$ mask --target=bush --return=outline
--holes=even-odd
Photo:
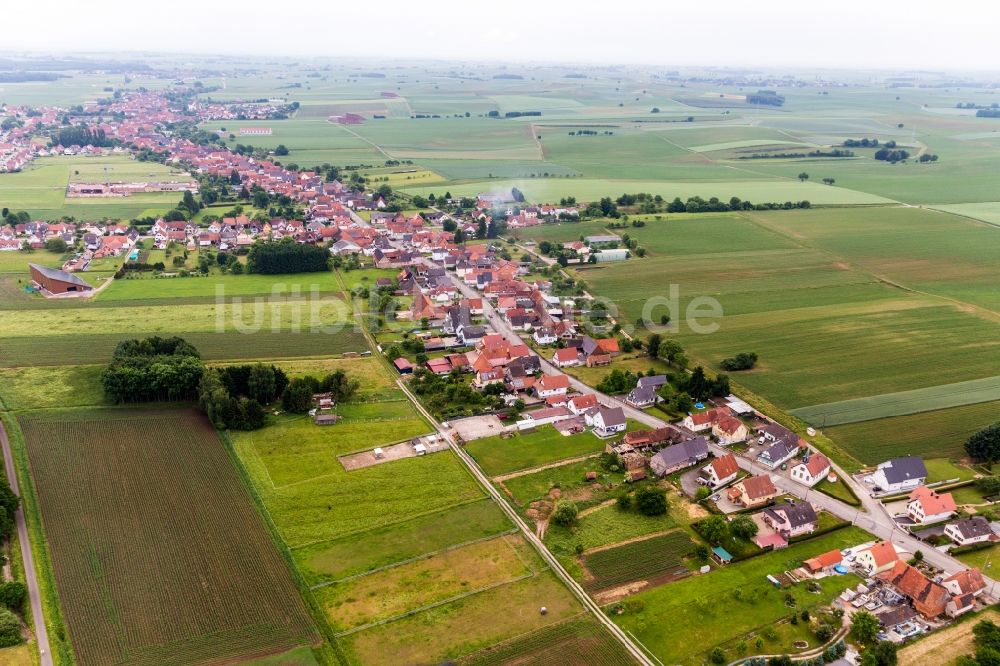
[[[21,626],[20,621],[14,613],[6,609],[0,609],[0,647],[8,647],[22,643]]]
[[[651,486],[646,486],[635,492],[635,501],[638,511],[644,515],[649,516],[656,516],[665,514],[667,511],[667,502],[666,493],[664,490]]]
[[[758,359],[757,353],[751,352],[744,352],[729,358],[723,359],[720,364],[721,368],[728,371],[739,371],[751,369],[755,366]]]
[[[726,656],[724,651],[719,647],[714,647],[709,654],[709,659],[711,663],[721,665],[726,663]]]
[[[0,604],[11,610],[20,611],[22,607],[27,594],[26,586],[22,583],[17,581],[11,581],[0,584]]]
[[[572,524],[576,521],[578,513],[578,508],[574,502],[567,500],[560,500],[556,505],[552,515],[552,520],[557,524],[563,526],[568,526]]]

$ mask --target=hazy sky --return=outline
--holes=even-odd
[[[1000,3],[995,0],[835,0],[823,2],[804,0],[627,0],[616,2],[533,0],[380,0],[371,3],[354,0],[170,0],[160,3],[131,0],[4,0],[1,15],[4,28],[0,48],[6,51],[160,51],[200,53],[428,58],[498,61],[633,63],[664,65],[716,65],[955,69],[1000,69],[1000,55],[995,34],[1000,25]]]

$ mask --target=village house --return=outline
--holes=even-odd
[[[577,366],[582,364],[578,350],[571,347],[556,349],[551,359],[554,365],[561,368]]]
[[[893,544],[888,541],[881,541],[868,548],[861,551],[856,555],[855,564],[869,576],[883,572],[892,568],[899,559],[899,556]]]
[[[791,467],[790,474],[792,479],[809,487],[813,487],[825,478],[830,472],[831,468],[831,464],[828,458],[822,454],[818,453],[812,453],[807,449],[806,453],[801,462]]]
[[[539,345],[548,345],[557,343],[558,338],[553,328],[549,326],[535,327],[532,336],[533,340]]]
[[[594,434],[600,437],[609,437],[625,430],[627,426],[627,420],[621,407],[597,407],[587,412],[585,416],[585,421],[587,425],[592,427]]]
[[[776,504],[762,511],[764,522],[786,539],[815,531],[817,520],[817,516],[811,504],[806,502]]]
[[[691,433],[685,431],[672,424],[663,427],[650,430],[636,430],[625,435],[623,442],[637,450],[642,451],[654,450],[670,444],[675,444],[691,438]]]
[[[981,516],[974,516],[967,519],[958,520],[945,525],[944,534],[959,546],[963,546],[994,540],[994,533],[988,521]]]
[[[739,473],[739,467],[736,458],[732,453],[714,459],[711,463],[702,469],[702,478],[706,479],[706,484],[713,489],[718,488],[736,479]]]
[[[661,400],[657,393],[657,389],[666,384],[666,377],[662,375],[639,377],[636,387],[629,391],[625,399],[626,403],[632,406],[640,409],[654,405]]]
[[[689,414],[682,420],[682,425],[693,432],[701,432],[711,430],[718,419],[724,416],[731,415],[725,408],[714,408],[698,413]]]
[[[922,459],[914,456],[893,459],[882,463],[878,465],[875,472],[868,476],[866,480],[871,483],[876,491],[887,493],[893,493],[911,489],[923,484],[927,476],[927,471]]]
[[[595,394],[590,393],[588,394],[581,394],[571,397],[567,404],[568,408],[576,415],[582,415],[591,409],[598,407],[599,403]]]
[[[749,430],[743,422],[737,418],[729,414],[721,414],[715,421],[712,426],[712,433],[721,445],[725,446],[745,441],[749,434]]]
[[[769,502],[778,496],[779,492],[768,475],[758,475],[741,480],[729,488],[728,495],[730,501],[747,508],[759,506]]]
[[[557,375],[544,375],[535,383],[534,388],[537,397],[544,399],[554,395],[565,395],[569,387],[569,378],[565,375],[559,374]]]
[[[695,465],[709,457],[709,447],[707,439],[703,437],[697,437],[662,449],[652,456],[650,466],[653,472],[662,477],[677,471]]]
[[[950,493],[939,494],[925,486],[921,486],[910,493],[907,505],[907,517],[917,524],[929,524],[946,520],[951,517],[957,508],[955,501]]]
[[[767,467],[774,469],[785,463],[795,457],[800,452],[800,439],[794,435],[789,438],[783,438],[774,442],[760,453],[756,457],[757,462]]]

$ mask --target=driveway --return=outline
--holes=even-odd
[[[700,463],[684,473],[680,477],[680,481],[681,487],[686,495],[691,498],[694,498],[699,488],[704,487],[696,482],[699,477],[702,469],[710,461],[704,461],[705,465]]]

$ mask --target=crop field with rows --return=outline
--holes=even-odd
[[[530,666],[623,666],[634,662],[621,645],[615,640],[589,616],[581,616],[563,623],[547,627],[511,641],[481,651],[459,660],[460,666],[494,666],[505,665]]]
[[[585,565],[595,578],[588,585],[593,589],[602,589],[641,579],[665,576],[680,576],[687,573],[687,569],[683,564],[683,559],[692,553],[694,545],[690,538],[682,531],[675,531],[667,534],[595,552],[584,557]]]
[[[76,661],[81,665],[222,663],[264,656],[318,643],[319,637],[287,569],[216,433],[205,418],[192,410],[107,410],[53,412],[20,418],[62,608]]]

